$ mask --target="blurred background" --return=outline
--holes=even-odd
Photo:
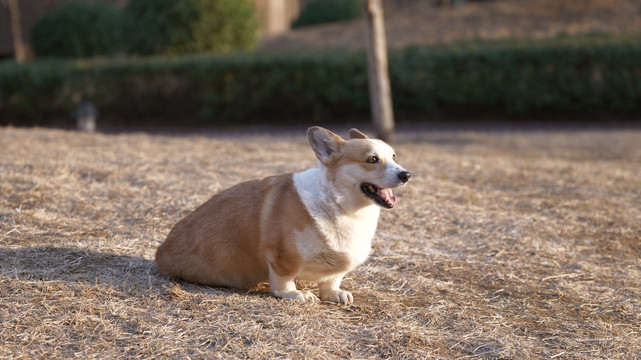
[[[0,0],[0,125],[74,127],[78,116],[87,112],[99,117],[98,128],[129,127],[208,127],[250,124],[276,125],[368,122],[370,116],[362,0]],[[383,0],[389,58],[389,68],[396,121],[412,123],[471,121],[617,121],[638,120],[641,109],[641,0]]]

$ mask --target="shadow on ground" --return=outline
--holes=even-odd
[[[182,282],[166,278],[159,273],[153,260],[132,256],[100,252],[84,249],[68,247],[55,247],[43,246],[36,247],[0,248],[0,276],[23,281],[35,281],[80,283],[92,286],[99,285],[128,291],[142,289],[165,293],[172,283],[179,283],[182,289],[194,293],[203,293],[230,294],[243,291],[221,288],[215,288]]]

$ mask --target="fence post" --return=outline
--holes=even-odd
[[[366,33],[369,83],[370,97],[370,105],[375,129],[379,138],[391,144],[394,142],[394,120],[388,69],[387,49],[386,42],[383,15],[382,0],[366,0],[365,5]]]
[[[0,0],[4,6],[5,5],[8,8],[10,17],[11,29],[12,40],[14,49],[14,55],[16,62],[21,63],[26,62],[26,50],[24,42],[22,35],[21,22],[21,15],[18,0]]]

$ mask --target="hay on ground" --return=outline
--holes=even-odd
[[[88,134],[56,130],[0,128],[0,358],[140,358],[163,357],[198,358],[573,358],[634,358],[641,357],[641,131],[498,132],[415,132],[398,135],[397,159],[413,173],[409,186],[397,191],[400,200],[395,209],[383,212],[370,260],[347,277],[343,286],[353,292],[356,304],[347,307],[326,303],[308,304],[274,299],[265,286],[245,292],[179,283],[159,276],[153,262],[154,252],[173,224],[217,191],[243,180],[308,168],[316,164],[303,134],[212,136],[156,136],[141,134]]]

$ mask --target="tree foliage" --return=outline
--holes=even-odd
[[[93,2],[82,0],[76,0],[71,2],[61,3],[43,15],[33,26],[31,30],[31,43],[37,57],[74,58],[78,58],[102,55],[110,55],[121,51],[122,38],[121,25],[121,14],[119,10],[107,3],[99,1]]]
[[[127,42],[127,49],[129,53],[145,55],[154,54],[179,54],[213,52],[227,52],[243,50],[248,50],[254,46],[257,38],[258,24],[253,6],[245,0],[131,0],[125,9],[125,30]]]

